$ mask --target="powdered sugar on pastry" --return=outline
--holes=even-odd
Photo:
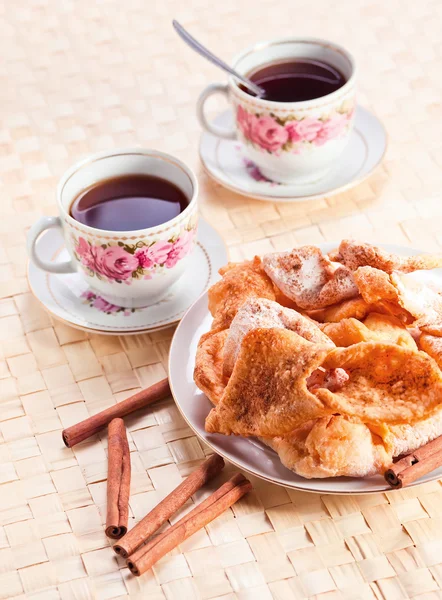
[[[440,368],[442,369],[442,337],[432,335],[426,333],[422,333],[418,340],[419,348],[425,352],[435,360]]]
[[[409,273],[418,270],[424,270],[438,268],[442,267],[442,254],[430,255],[432,254],[425,254],[414,256],[400,256],[386,251],[381,248],[372,245],[351,240],[343,240],[340,245],[338,251],[333,254],[333,258],[340,261],[353,271],[362,266],[370,266],[379,269],[388,273],[395,271],[400,271],[404,273]]]
[[[431,441],[442,434],[442,409],[438,409],[431,417],[422,420],[412,425],[398,425],[389,427],[389,433],[385,438],[385,442],[391,445],[393,449],[393,456],[399,456],[413,451]]]
[[[437,320],[442,316],[442,279],[434,273],[423,271],[418,271],[405,274],[395,272],[390,275],[391,281],[398,291],[400,304],[416,318],[424,318],[428,320],[432,319]]]
[[[263,258],[263,266],[265,271],[279,289],[302,309],[312,310],[335,304],[343,300],[357,296],[358,292],[352,274],[348,268],[338,263],[332,263],[316,246],[304,246],[287,252],[267,254]]]
[[[224,350],[224,374],[230,377],[244,337],[249,331],[258,328],[280,328],[292,330],[310,342],[316,342],[327,346],[334,347],[334,343],[326,336],[312,320],[302,315],[293,309],[285,308],[276,302],[262,298],[253,298],[244,303],[232,321]]]
[[[306,478],[319,478],[343,476],[364,477],[384,471],[391,462],[392,457],[386,450],[382,440],[365,425],[360,423],[355,423],[340,415],[324,417],[307,423],[287,436],[274,438],[266,441],[278,454],[283,464],[299,475]]]
[[[411,323],[414,319],[418,319],[414,325],[426,331],[440,335],[442,331],[442,279],[438,272],[418,271],[405,274],[397,271],[390,274],[369,266],[357,268],[354,274],[355,281],[364,300],[368,303],[380,303],[388,307],[400,317],[407,322]]]
[[[230,263],[218,271],[223,277],[208,290],[208,301],[209,309],[214,319],[211,329],[220,330],[228,328],[238,310],[247,299],[253,297],[266,298],[275,300],[275,294],[274,285],[264,271],[259,257],[255,257],[252,261],[245,261],[241,263]]]
[[[328,345],[309,342],[294,332],[286,329],[276,328],[268,329],[258,328],[247,333],[243,340],[234,369],[220,402],[208,415],[205,426],[207,432],[239,435],[272,437],[290,432],[309,420],[336,412],[323,404],[316,396],[321,390],[310,392],[307,387],[307,380],[314,370],[320,367],[328,353],[335,351]]]

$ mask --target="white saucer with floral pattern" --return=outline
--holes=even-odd
[[[195,300],[211,286],[218,277],[218,269],[228,261],[227,251],[221,236],[207,223],[200,218],[198,227],[197,242],[188,269],[182,277],[159,302],[146,308],[128,309],[111,304],[95,294],[88,287],[84,278],[78,274],[57,275],[42,271],[30,262],[28,266],[28,278],[31,290],[35,296],[53,317],[74,327],[96,333],[125,335],[157,331],[176,324]],[[56,229],[50,229],[40,237],[37,243],[38,254],[42,259],[56,262],[65,260],[68,256],[61,233]]]
[[[387,148],[387,134],[381,122],[365,108],[358,106],[356,110],[355,126],[348,145],[334,168],[316,182],[301,184],[280,184],[267,180],[255,165],[244,154],[242,145],[239,141],[222,139],[206,132],[201,135],[199,151],[204,168],[213,179],[225,187],[240,194],[262,200],[285,202],[299,202],[339,193],[356,185],[368,177],[381,162]],[[214,123],[223,129],[233,126],[233,113],[229,110],[215,118]]]

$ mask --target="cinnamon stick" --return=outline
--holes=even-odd
[[[139,576],[148,570],[162,557],[189,537],[220,515],[252,489],[251,483],[242,475],[238,473],[204,501],[169,529],[147,544],[138,549],[127,561],[127,565],[133,574]]]
[[[174,490],[165,498],[151,511],[129,532],[113,547],[114,551],[125,559],[138,548],[174,514],[193,494],[214,477],[224,468],[224,460],[218,455],[214,454],[204,462],[193,472]]]
[[[200,511],[212,505],[223,496],[237,486],[247,481],[241,473],[237,473],[232,477],[213,493],[196,507],[166,531],[170,532],[178,527],[177,526],[182,524],[189,519],[196,508]],[[137,562],[137,560],[156,545],[161,538],[161,534],[152,538],[145,544],[141,546],[130,556],[128,560]]]
[[[118,539],[126,534],[128,523],[129,501],[131,472],[130,455],[129,447],[124,422],[121,418],[116,418],[111,421],[108,427],[108,468],[107,491],[107,504],[106,535],[111,538]]]
[[[430,442],[394,463],[384,474],[385,479],[393,489],[399,489],[415,481],[424,475],[442,466],[442,436],[441,436]]]
[[[171,394],[168,379],[166,378],[119,403],[81,422],[66,429],[62,433],[63,441],[67,447],[71,447],[95,434],[106,426],[115,418],[121,418],[131,413],[149,405],[154,402],[166,398]]]

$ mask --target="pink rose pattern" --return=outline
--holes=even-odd
[[[90,291],[84,291],[81,295],[89,306],[109,315],[118,314],[116,313],[122,314],[125,316],[130,316],[131,314],[140,309],[130,309],[113,304],[107,301],[102,297],[97,295]]]
[[[246,169],[248,173],[255,181],[260,182],[267,182],[273,187],[281,185],[281,184],[273,181],[264,176],[254,162],[247,158],[243,156],[243,162]],[[237,150],[241,150],[240,146]]]
[[[160,268],[171,269],[180,260],[189,253],[192,247],[196,229],[190,230],[182,230],[179,236],[166,241],[157,241],[149,245],[138,244],[134,246],[124,245],[92,245],[81,236],[76,242],[75,251],[78,259],[81,263],[91,274],[109,281],[129,284],[135,279],[152,279],[152,273]],[[112,312],[111,308],[103,312]]]
[[[302,142],[321,146],[327,142],[342,135],[347,128],[353,117],[354,113],[353,109],[346,113],[336,113],[328,119],[319,119],[312,117],[306,117],[300,120],[291,119],[283,121],[270,115],[266,116],[249,113],[240,105],[237,110],[237,125],[246,140],[264,151],[279,155],[283,150],[299,154]]]
[[[264,116],[262,117],[255,117],[251,125],[251,137],[252,141],[262,148],[270,152],[278,152],[288,140],[288,131],[282,126],[278,124],[276,120],[269,116]]]
[[[166,261],[173,246],[170,242],[158,241],[150,246],[137,249],[134,255],[139,262],[139,265],[143,268],[150,269],[156,264],[164,264]]]

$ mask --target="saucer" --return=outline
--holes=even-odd
[[[61,275],[48,273],[38,268],[31,262],[28,266],[28,279],[32,293],[53,317],[73,327],[95,333],[125,335],[156,331],[177,324],[187,310],[218,278],[218,269],[229,261],[227,251],[221,236],[207,223],[200,218],[197,239],[188,269],[182,277],[158,303],[142,309],[129,309],[110,304],[90,290],[84,278],[79,274],[71,274]],[[56,229],[49,229],[41,236],[37,243],[37,250],[42,259],[56,262],[68,259],[68,255],[61,232]]]
[[[355,186],[368,177],[380,163],[385,153],[387,145],[387,137],[385,129],[377,117],[359,105],[356,110],[355,125],[347,147],[334,168],[318,181],[306,184],[280,184],[266,179],[260,172],[257,166],[245,157],[241,143],[234,140],[225,140],[206,132],[201,135],[199,151],[204,168],[215,181],[231,190],[243,195],[262,200],[270,200],[284,202],[298,202],[336,194]],[[224,128],[231,128],[233,123],[233,112],[229,110],[215,117],[214,124]]]

